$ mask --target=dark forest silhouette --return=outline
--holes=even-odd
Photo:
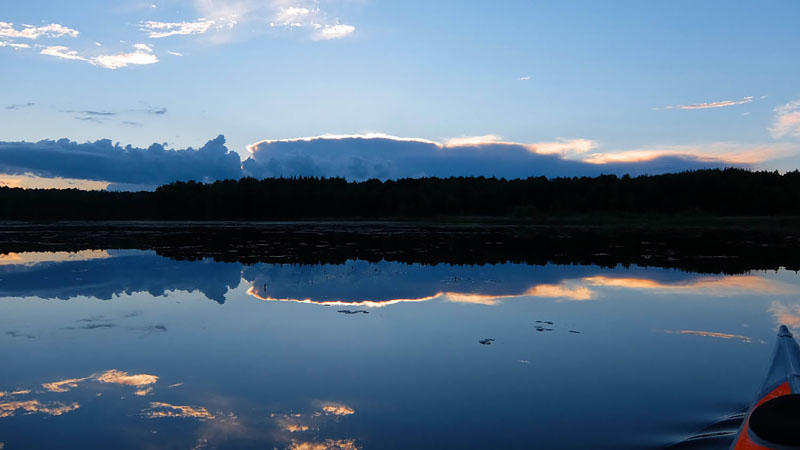
[[[226,180],[212,183],[176,182],[159,187],[153,192],[121,192],[0,188],[0,220],[264,220],[354,218],[421,218],[443,216],[542,217],[555,214],[605,213],[714,215],[800,215],[800,172],[781,173],[728,168],[703,170],[661,175],[636,177],[607,175],[597,177],[505,179],[477,177],[423,178],[380,181],[349,182],[341,178],[282,178]]]

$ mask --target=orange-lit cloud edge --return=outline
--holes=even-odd
[[[83,190],[105,190],[111,183],[111,182],[57,177],[42,177],[31,174],[12,174],[0,173],[0,187],[20,188],[31,189],[58,189],[73,188]]]
[[[238,433],[252,437],[259,436],[284,442],[288,448],[301,449],[357,449],[354,439],[320,439],[319,435],[323,425],[332,421],[337,422],[356,413],[356,409],[342,402],[316,400],[311,403],[312,408],[308,413],[268,414],[278,433],[277,437],[272,431],[263,430],[260,421],[258,429],[240,423],[236,414],[232,411],[225,412],[219,411],[213,412],[206,407],[177,404],[154,400],[149,402],[147,407],[139,410],[139,416],[145,419],[192,419],[205,424],[210,428],[201,428],[199,442],[207,444],[209,440],[224,439],[228,437],[228,432]],[[33,398],[17,398],[34,393],[31,389],[20,389],[10,392],[0,391],[0,419],[20,414],[24,415],[37,414],[56,416],[67,414],[82,407],[78,402],[54,401],[44,401]],[[143,374],[130,374],[123,371],[112,369],[79,378],[74,378],[41,384],[45,389],[44,393],[55,393],[61,395],[82,383],[92,381],[150,389],[159,379],[157,375]],[[216,432],[205,434],[203,430]],[[168,385],[174,387],[183,383]],[[40,390],[35,392],[41,394]]]
[[[797,292],[793,286],[754,275],[737,275],[721,277],[702,277],[689,282],[673,283],[665,283],[655,280],[642,278],[595,276],[565,280],[558,284],[542,284],[534,285],[520,293],[496,295],[442,291],[437,292],[432,295],[413,298],[401,298],[382,300],[365,300],[355,301],[333,300],[315,300],[311,298],[276,298],[270,296],[253,286],[247,289],[246,294],[263,301],[289,302],[327,306],[344,306],[377,308],[404,303],[415,303],[439,300],[460,303],[495,305],[507,300],[522,298],[553,298],[565,300],[580,301],[597,299],[597,291],[591,288],[605,287],[644,290],[655,292],[678,292],[686,294],[701,293],[706,296],[727,296],[745,292],[754,292],[785,295]]]
[[[761,145],[752,145],[733,142],[710,142],[693,145],[648,145],[638,148],[600,152],[596,151],[600,146],[599,141],[583,138],[565,139],[561,138],[551,141],[527,143],[505,140],[500,136],[493,134],[477,136],[465,136],[447,139],[441,142],[424,138],[406,138],[378,132],[355,134],[324,134],[313,136],[282,139],[265,139],[246,146],[249,153],[255,153],[261,145],[276,143],[307,142],[318,140],[364,139],[384,139],[403,142],[415,142],[433,145],[441,149],[457,149],[465,147],[477,147],[497,145],[522,147],[532,153],[544,155],[559,155],[567,159],[572,159],[596,165],[643,162],[666,156],[690,158],[702,161],[728,163],[734,165],[756,165],[765,161],[792,154],[798,150],[796,145],[785,143],[773,143]]]
[[[53,252],[40,252],[0,253],[0,266],[11,265],[25,265],[29,266],[49,262],[60,262],[85,261],[99,259],[106,259],[111,257],[107,250],[83,250],[75,252],[65,252],[61,251]]]
[[[692,335],[725,339],[733,339],[740,340],[746,343],[752,343],[752,338],[745,336],[725,333],[717,332],[704,331],[694,330],[666,330],[665,333],[672,334],[688,335]]]
[[[795,330],[800,329],[800,304],[786,305],[777,301],[773,301],[768,310],[773,316],[778,324],[783,324]]]

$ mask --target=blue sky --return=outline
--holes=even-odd
[[[105,139],[144,149],[157,142],[175,149],[198,148],[223,133],[227,147],[246,159],[261,141],[288,140],[325,135],[382,136],[374,145],[396,137],[435,143],[440,150],[501,144],[586,164],[633,163],[666,156],[784,170],[800,167],[800,26],[800,3],[795,1],[545,2],[414,1],[342,0],[28,1],[4,0],[0,13],[0,165],[6,184],[21,184],[25,174],[57,178],[66,174],[2,157],[11,143],[66,139],[80,143]],[[395,161],[337,147],[335,157],[367,159],[378,165]],[[418,170],[397,175],[429,174],[422,159]],[[109,181],[99,167],[95,181]],[[336,175],[329,167],[312,174]],[[315,159],[319,150],[302,156]]]

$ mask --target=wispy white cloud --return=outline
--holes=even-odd
[[[153,53],[152,48],[145,44],[134,44],[134,52],[103,55],[91,58],[90,62],[95,65],[109,69],[116,69],[133,65],[146,65],[158,62],[157,58]]]
[[[78,31],[59,24],[49,24],[37,27],[32,25],[23,24],[20,30],[15,28],[13,23],[0,21],[0,37],[32,39],[37,39],[41,37],[52,38],[62,37],[66,36],[71,37],[76,37],[79,35]]]
[[[672,110],[670,109],[689,110],[708,109],[725,107],[749,103],[753,101],[753,96],[748,96],[738,100],[731,100],[719,101],[695,104],[681,105],[673,105],[657,108],[654,109]]]
[[[185,56],[182,53],[178,52],[171,51],[167,51],[167,53],[174,56],[178,56],[180,57]]]
[[[157,39],[178,35],[190,35],[203,34],[213,29],[217,30],[222,29],[229,29],[236,25],[236,21],[232,19],[222,20],[214,20],[201,18],[194,21],[188,22],[166,22],[148,21],[140,23],[140,30],[148,33],[148,37]]]
[[[796,100],[786,104],[776,107],[774,111],[776,113],[773,124],[770,130],[772,134],[775,138],[786,136],[800,136],[800,100]]]
[[[342,24],[328,25],[314,24],[315,29],[317,30],[314,36],[315,40],[329,40],[343,38],[350,35],[355,31],[355,27],[350,25]]]
[[[17,42],[13,39],[24,39],[35,40],[41,38],[77,37],[79,33],[78,31],[59,24],[49,24],[41,26],[36,26],[24,24],[20,28],[16,28],[13,23],[0,21],[0,47],[5,47],[14,48],[15,50],[32,48],[30,44]]]
[[[77,51],[71,49],[65,46],[46,46],[39,52],[44,55],[54,56],[62,59],[79,60],[87,61],[89,60],[79,55]]]
[[[30,44],[21,43],[17,43],[13,41],[7,40],[0,40],[0,47],[10,47],[16,49],[30,48]]]
[[[528,81],[532,78],[529,76],[523,76],[519,78],[519,81]]]
[[[338,39],[352,35],[356,29],[353,25],[341,23],[338,18],[329,18],[321,8],[317,0],[194,0],[195,11],[201,18],[195,20],[171,22],[153,21],[145,21],[140,24],[140,30],[146,32],[149,38],[157,39],[178,35],[200,35],[215,31],[231,30],[238,25],[246,23],[267,25],[271,28],[305,29],[313,40],[329,40]],[[226,42],[231,37],[226,34],[216,33],[214,39],[218,42]]]
[[[270,23],[271,27],[282,27],[291,29],[300,28],[311,30],[311,37],[315,40],[330,40],[343,38],[352,34],[356,28],[352,25],[340,23],[338,19],[329,20],[326,14],[320,8],[317,2],[277,0],[272,0],[273,11]]]
[[[108,69],[116,69],[126,67],[130,65],[143,65],[152,64],[158,62],[158,58],[154,55],[151,47],[145,44],[134,44],[134,51],[126,53],[122,53],[108,54],[96,56],[84,56],[76,51],[64,46],[48,46],[43,48],[40,52],[42,54],[57,57],[62,59],[77,60],[84,61],[96,66]]]
[[[280,8],[276,14],[273,20],[269,25],[273,27],[280,26],[287,26],[291,27],[294,26],[298,27],[303,26],[302,20],[311,14],[312,10],[302,7],[289,6],[289,7]],[[318,11],[317,7],[314,12]]]

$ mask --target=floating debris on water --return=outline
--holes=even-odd
[[[365,314],[369,314],[369,312],[365,310],[338,310],[339,313],[347,314],[349,315],[362,313]]]
[[[490,345],[491,343],[492,342],[496,340],[491,338],[485,338],[487,339],[483,339],[479,340],[479,343],[483,345]]]
[[[536,330],[540,332],[545,331],[551,331],[554,329],[550,328],[546,328],[541,326],[535,326]]]
[[[555,324],[551,321],[545,321],[537,320],[536,323],[546,324],[548,325],[552,325]]]
[[[570,333],[580,334],[580,331],[573,330],[569,330]]]

